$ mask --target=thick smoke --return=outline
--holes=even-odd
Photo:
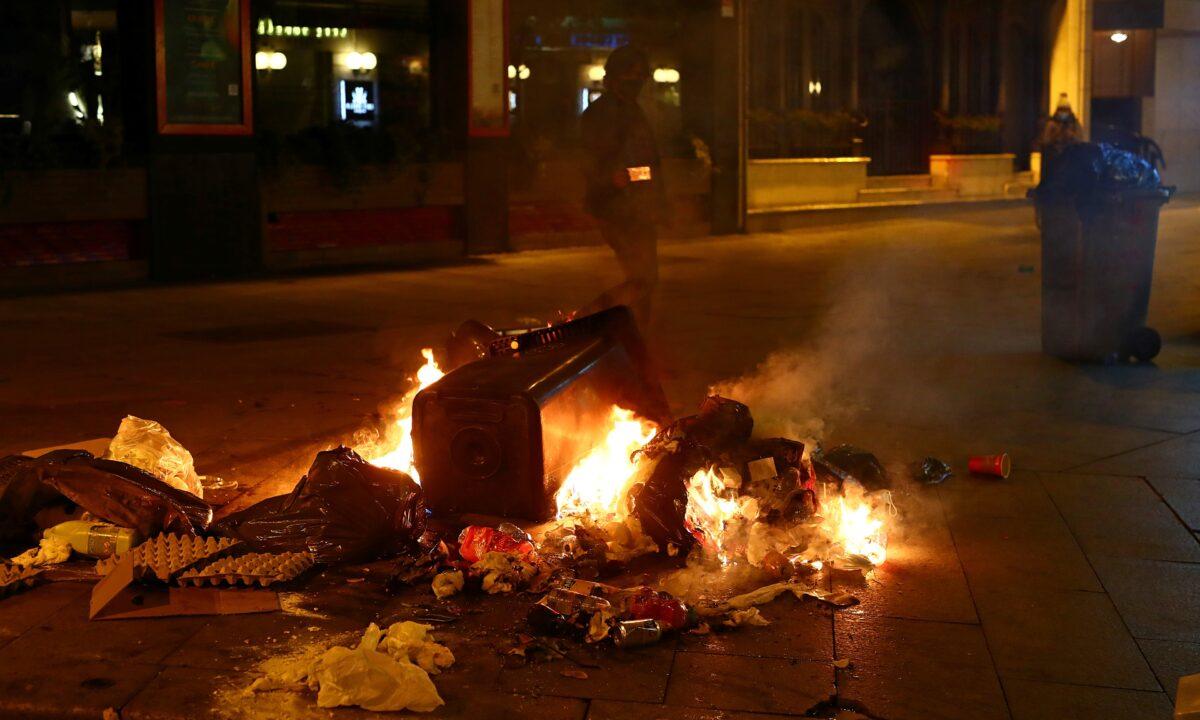
[[[715,384],[711,391],[746,404],[752,409],[757,435],[792,437],[812,445],[867,411],[882,379],[895,380],[886,373],[896,331],[890,312],[892,297],[887,289],[892,278],[891,266],[885,258],[832,272],[835,280],[823,290],[828,298],[827,311],[790,346],[773,352],[750,373]]]

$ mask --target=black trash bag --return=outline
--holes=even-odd
[[[738,450],[749,440],[753,430],[753,419],[749,408],[744,404],[718,396],[709,396],[703,401],[697,414],[681,418],[670,424],[638,453],[653,458],[667,452],[675,452],[682,446],[686,446],[689,454],[702,456],[703,460],[697,459],[697,464],[713,463],[722,457]]]
[[[819,451],[813,453],[812,462],[818,477],[828,482],[834,482],[839,486],[850,477],[860,483],[869,492],[891,488],[891,480],[889,474],[872,453],[851,445],[841,445],[827,452]]]
[[[3,462],[8,469],[9,487],[22,486],[28,491],[34,481],[52,489],[96,517],[122,527],[133,528],[146,537],[162,532],[172,532],[194,535],[208,528],[213,516],[212,507],[196,496],[168,485],[145,471],[122,462],[96,458],[84,450],[58,450],[36,458],[5,458]]]
[[[1159,172],[1152,162],[1132,152],[1102,142],[1099,146],[1102,157],[1102,171],[1100,179],[1101,186],[1109,190],[1124,189],[1157,189],[1160,185]]]
[[[1084,205],[1094,202],[1105,193],[1123,190],[1144,189],[1157,189],[1160,185],[1160,176],[1153,162],[1126,150],[1103,143],[1077,143],[1068,146],[1043,169],[1042,179],[1033,196],[1040,202],[1072,202]]]
[[[345,563],[364,562],[409,549],[420,538],[425,528],[424,496],[420,486],[404,473],[371,465],[349,448],[339,448],[318,453],[308,472],[297,484],[290,494],[267,499],[219,521],[213,528],[215,533],[243,540],[252,550],[262,552],[309,551],[319,563]]]
[[[953,472],[950,466],[942,460],[929,456],[918,463],[914,463],[911,469],[913,481],[927,485],[941,484],[953,476]]]
[[[37,531],[37,525],[33,518],[37,512],[60,501],[66,502],[59,492],[37,479],[36,473],[32,472],[29,464],[37,462],[35,458],[17,455],[0,458],[0,543],[17,543],[26,544]]]
[[[688,439],[714,453],[723,453],[731,451],[749,440],[753,431],[753,419],[749,408],[742,403],[718,396],[708,396],[702,403],[698,414],[681,420],[682,428]]]
[[[662,456],[655,465],[645,483],[634,485],[630,491],[631,513],[640,523],[642,528],[658,545],[660,552],[669,553],[672,545],[679,550],[679,555],[686,556],[696,539],[688,529],[686,519],[688,500],[687,482],[698,469],[693,453],[685,451],[677,451]]]

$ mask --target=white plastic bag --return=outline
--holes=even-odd
[[[146,471],[173,487],[203,498],[203,488],[194,467],[193,457],[160,423],[128,415],[122,421],[116,435],[111,441],[106,458],[126,463]]]

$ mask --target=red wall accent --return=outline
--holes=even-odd
[[[269,251],[290,251],[326,248],[392,245],[461,239],[461,209],[456,206],[427,206],[408,208],[279,213],[265,225],[266,246]]]
[[[57,223],[32,223],[0,224],[0,266],[26,266],[50,264],[129,260],[134,254],[139,221],[119,220],[103,220]]]

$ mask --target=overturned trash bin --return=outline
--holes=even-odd
[[[1030,194],[1037,204],[1042,236],[1042,345],[1044,353],[1068,360],[1102,362],[1135,360],[1148,362],[1160,352],[1161,339],[1157,332],[1146,326],[1160,209],[1170,199],[1174,188],[1161,186],[1154,166],[1138,156],[1109,146],[1080,143],[1067,148],[1047,172],[1044,181]]]

